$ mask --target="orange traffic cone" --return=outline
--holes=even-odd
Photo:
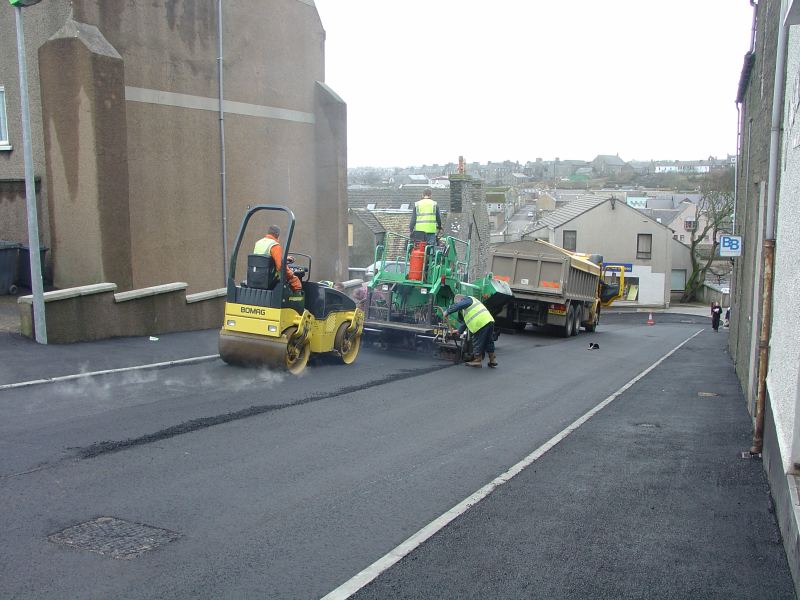
[[[651,311],[648,316],[647,325],[651,326],[654,325],[653,315]]]

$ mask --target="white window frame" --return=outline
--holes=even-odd
[[[5,87],[0,84],[0,151],[7,151],[12,150],[9,138],[7,111],[7,104],[5,100]]]

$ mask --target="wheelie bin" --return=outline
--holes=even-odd
[[[19,243],[0,240],[0,295],[15,294],[17,290],[18,257],[20,245]]]

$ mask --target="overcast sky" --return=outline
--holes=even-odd
[[[326,34],[326,81],[348,104],[348,166],[403,166],[455,162],[461,154],[469,161],[592,159],[598,154],[618,154],[625,160],[720,158],[735,152],[736,122],[735,96],[744,53],[749,49],[753,10],[745,0],[315,0]]]

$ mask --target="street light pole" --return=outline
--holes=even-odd
[[[9,0],[15,11],[20,87],[20,94],[22,117],[23,146],[29,249],[35,337],[37,343],[47,344],[47,334],[43,293],[43,287],[36,196],[31,141],[29,104],[22,7],[37,4],[40,0]]]

